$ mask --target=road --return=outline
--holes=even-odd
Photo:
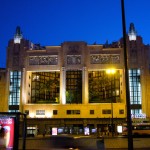
[[[121,150],[127,150],[128,148],[128,140],[127,138],[119,137],[104,137],[104,141],[101,139],[97,139],[96,137],[92,136],[48,136],[44,137],[40,136],[39,137],[27,138],[25,148],[26,146],[26,150],[60,150],[69,149],[73,148],[77,150],[77,148],[81,150],[116,150],[114,149]],[[146,150],[150,149],[150,137],[145,138],[141,137],[143,138],[133,138],[133,140],[134,150],[138,149],[139,150]],[[19,149],[21,150],[22,148],[22,140],[20,137],[19,144]]]

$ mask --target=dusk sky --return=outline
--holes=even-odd
[[[23,33],[23,37],[35,43],[39,43],[43,46],[54,45],[61,45],[62,42],[67,41],[84,41],[91,45],[95,42],[98,44],[104,44],[107,39],[109,43],[119,40],[122,36],[122,29],[121,6],[121,0],[0,0],[0,16],[1,20],[0,27],[0,67],[6,67],[6,50],[8,43],[8,41],[14,37],[16,26],[20,26]],[[138,35],[142,36],[144,44],[150,44],[150,0],[124,0],[125,4],[126,24],[126,29],[127,33],[131,22],[133,22],[137,31]]]

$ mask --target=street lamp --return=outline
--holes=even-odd
[[[111,116],[112,114],[111,119],[111,126],[112,138],[114,136],[114,132],[113,123],[113,97],[112,84],[112,77],[111,79]],[[116,72],[116,70],[114,69],[107,69],[106,72],[107,74],[114,75]]]
[[[128,149],[133,150],[133,144],[132,129],[132,124],[131,115],[130,100],[129,82],[128,71],[128,60],[127,55],[126,40],[126,31],[125,12],[124,4],[124,0],[121,0],[121,4],[122,20],[122,25],[123,37],[124,53],[124,61],[125,71],[125,75],[126,91],[126,96],[127,112],[127,119],[128,135]]]

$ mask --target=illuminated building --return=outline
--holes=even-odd
[[[8,110],[7,106],[6,103],[7,105],[6,97],[7,97],[5,93],[6,89],[5,91],[6,83],[6,69],[4,68],[0,68],[0,111],[3,112]]]
[[[8,111],[13,112],[19,112],[27,113],[27,123],[28,127],[38,127],[41,134],[44,129],[50,130],[54,127],[57,127],[61,133],[83,133],[83,127],[89,127],[91,133],[95,131],[96,128],[101,129],[102,132],[106,132],[106,128],[111,124],[111,117],[113,116],[114,131],[116,129],[117,125],[123,123],[126,119],[126,96],[125,92],[123,44],[122,39],[116,42],[103,44],[97,44],[89,45],[83,41],[76,41],[64,42],[59,46],[42,46],[39,44],[34,44],[24,38],[19,27],[17,27],[14,39],[10,40],[7,49],[6,88],[6,100],[8,100]],[[148,102],[150,85],[149,68],[149,45],[144,45],[141,37],[137,35],[133,24],[131,22],[127,39],[129,73],[129,77],[131,109],[132,117],[141,118],[150,117],[150,102]],[[107,69],[111,69],[115,69],[115,73],[111,75],[106,74]]]

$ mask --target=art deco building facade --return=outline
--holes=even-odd
[[[104,132],[105,132],[112,123],[112,116],[113,118],[113,127],[116,131],[116,126],[123,123],[126,119],[126,95],[125,88],[124,65],[124,57],[122,39],[111,44],[106,43],[102,45],[98,44],[89,45],[83,41],[76,41],[64,42],[59,46],[41,46],[38,44],[34,44],[23,38],[19,27],[17,27],[14,39],[10,40],[8,44],[7,53],[6,84],[6,99],[8,102],[7,110],[11,112],[16,112],[18,111],[27,113],[27,123],[28,127],[38,127],[40,134],[45,129],[50,131],[53,127],[57,127],[59,133],[83,133],[84,127],[89,127],[91,135],[97,128]],[[134,24],[130,24],[129,34],[127,36],[128,63],[129,69],[130,100],[131,104],[131,111],[132,117],[150,118],[150,113],[149,93],[150,85],[149,58],[149,46],[143,44],[141,37],[136,35]],[[109,69],[113,69],[116,71],[108,73]]]

